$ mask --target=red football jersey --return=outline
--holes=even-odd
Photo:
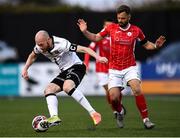
[[[136,64],[134,52],[136,40],[139,39],[141,42],[145,37],[145,36],[140,28],[134,25],[128,24],[128,25],[127,29],[124,29],[119,26],[119,24],[117,24],[113,23],[103,29],[99,34],[103,37],[104,37],[107,35],[111,36],[110,37],[111,43],[110,51],[109,68],[112,69],[122,70],[131,66],[137,65]]]
[[[98,53],[100,56],[105,57],[109,60],[110,50],[110,37],[105,37],[105,38],[100,41],[99,41],[95,43],[96,42],[91,42],[89,46],[89,48],[90,48]],[[104,63],[96,62],[96,72],[101,72],[108,73],[109,66],[107,65],[109,64]],[[89,59],[89,54],[85,54],[84,64],[85,63],[87,67],[88,69]]]

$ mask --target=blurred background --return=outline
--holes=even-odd
[[[144,32],[148,40],[154,42],[161,35],[165,35],[167,40],[164,47],[154,51],[147,51],[141,47],[136,46],[135,53],[141,75],[143,92],[146,94],[180,94],[180,26],[179,28],[180,20],[180,0],[0,0],[0,96],[42,96],[45,87],[58,73],[58,68],[44,57],[40,56],[35,64],[30,69],[30,80],[26,81],[21,78],[21,70],[30,52],[32,51],[35,44],[34,40],[34,36],[37,31],[42,29],[46,30],[51,34],[68,39],[70,42],[88,46],[90,41],[85,38],[80,31],[76,23],[79,18],[82,18],[87,21],[89,30],[98,33],[102,28],[103,20],[109,18],[113,19],[116,23],[116,15],[115,11],[118,6],[122,4],[128,4],[132,9],[132,16],[131,23],[140,27]],[[86,75],[80,88],[87,95],[104,95],[103,89],[97,85],[94,60],[91,59],[90,71]],[[84,54],[78,54],[83,61]],[[132,92],[126,92],[127,96]],[[91,84],[87,82],[92,82]]]

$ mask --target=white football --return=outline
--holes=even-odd
[[[37,115],[39,116],[35,116],[33,119],[32,124],[33,129],[37,132],[44,132],[48,130],[48,125],[47,118],[46,117],[42,115]]]

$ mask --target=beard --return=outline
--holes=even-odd
[[[126,27],[128,24],[128,22],[122,23],[123,22],[118,22],[119,26],[123,28],[127,28]]]

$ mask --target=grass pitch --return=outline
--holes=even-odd
[[[5,98],[0,98],[0,137],[64,137],[155,137],[180,137],[180,132],[180,95],[176,96],[146,96],[151,120],[156,124],[155,128],[151,130],[145,130],[141,119],[138,111],[135,105],[135,101],[133,96],[123,97],[123,103],[127,110],[127,114],[124,121],[126,126],[122,129],[117,128],[115,120],[111,110],[104,97],[87,97],[90,102],[95,109],[102,114],[102,123],[94,129],[89,129],[92,125],[92,121],[90,117],[86,111],[77,103],[72,98],[68,97],[58,97],[59,101],[59,115],[62,120],[62,124],[51,128],[46,132],[37,133],[33,130],[31,126],[31,122],[34,116],[39,115],[43,115],[48,116],[48,110],[46,106],[45,98],[13,98],[9,99]]]

